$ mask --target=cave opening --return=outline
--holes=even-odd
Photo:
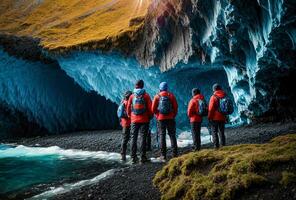
[[[0,127],[1,138],[8,137],[19,137],[50,134],[56,134],[84,130],[109,129],[117,129],[119,125],[116,115],[116,104],[92,91],[86,91],[82,88],[55,63],[45,63],[38,61],[33,61],[15,57],[10,55],[4,51],[0,50],[1,61],[0,66]]]

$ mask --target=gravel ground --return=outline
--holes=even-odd
[[[120,170],[111,177],[103,180],[93,185],[84,187],[81,188],[62,195],[55,196],[54,199],[102,199],[111,200],[126,199],[130,200],[153,199],[160,199],[160,193],[152,184],[152,180],[156,172],[164,165],[160,163],[148,163],[143,165],[138,164]],[[38,145],[43,146],[51,146],[55,145],[64,148],[79,149],[95,151],[99,150],[104,151],[119,152],[120,148],[120,131],[93,131],[91,132],[83,132],[54,136],[48,136],[44,137],[5,141],[32,146]],[[276,136],[284,134],[296,133],[296,123],[292,122],[288,123],[273,123],[249,125],[236,128],[232,128],[226,129],[226,136],[228,145],[248,143],[264,143]],[[190,147],[180,149],[180,154],[190,151]],[[158,150],[154,149],[148,156],[155,156],[158,154]],[[211,148],[212,144],[207,144],[202,146],[205,148]]]

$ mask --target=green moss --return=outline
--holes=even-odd
[[[291,172],[285,171],[283,172],[282,173],[282,178],[280,182],[282,184],[286,186],[292,183],[296,183],[296,174],[295,172]]]
[[[225,147],[218,150],[203,150],[199,152],[193,152],[171,160],[162,170],[158,172],[154,178],[153,182],[160,190],[162,194],[162,199],[234,199],[243,192],[255,186],[260,187],[265,184],[274,183],[275,179],[279,183],[286,185],[291,183],[295,183],[296,177],[295,173],[296,151],[296,135],[291,135],[281,136],[274,139],[269,143],[259,145],[255,144],[238,145]],[[285,171],[289,168],[289,172]]]

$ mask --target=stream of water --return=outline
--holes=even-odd
[[[17,146],[2,144],[0,146],[0,199],[29,198],[44,192],[48,195],[52,193],[67,191],[78,186],[86,185],[95,182],[106,175],[110,174],[110,170],[120,168],[125,166],[120,160],[120,154],[116,153],[110,153],[101,151],[95,152],[76,150],[66,150],[55,146],[49,147],[29,147],[21,145]]]

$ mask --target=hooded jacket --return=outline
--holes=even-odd
[[[157,120],[159,120],[174,119],[176,117],[178,110],[178,105],[175,96],[170,92],[165,91],[161,91],[161,92],[157,94],[154,98],[152,105],[152,111],[155,115]],[[168,96],[171,102],[172,106],[172,112],[168,114],[164,115],[164,114],[159,113],[158,108],[160,97],[161,96]]]
[[[153,116],[151,110],[151,103],[152,105],[151,99],[148,93],[146,93],[145,89],[141,89],[135,88],[137,89],[134,89],[133,93],[129,98],[127,106],[127,113],[128,115],[131,119],[131,123],[148,123],[152,117]],[[140,115],[135,115],[132,111],[132,107],[133,99],[135,95],[143,95],[143,97],[145,101],[146,109],[145,113],[144,113]]]
[[[222,114],[218,111],[218,107],[219,99],[217,98],[222,98],[226,96],[225,92],[222,90],[218,90],[216,91],[215,91],[210,100],[209,105],[208,114],[208,118],[209,120],[220,121],[226,121],[226,116]]]
[[[189,118],[191,123],[196,122],[202,122],[202,116],[198,115],[199,108],[198,103],[199,98],[200,100],[204,100],[204,96],[202,94],[198,94],[196,95],[190,100],[187,111],[187,114]]]
[[[120,123],[122,127],[129,127],[131,123],[131,119],[128,117],[126,118],[121,118],[121,123]],[[123,100],[123,102],[126,112],[127,110],[128,101],[127,100]]]

